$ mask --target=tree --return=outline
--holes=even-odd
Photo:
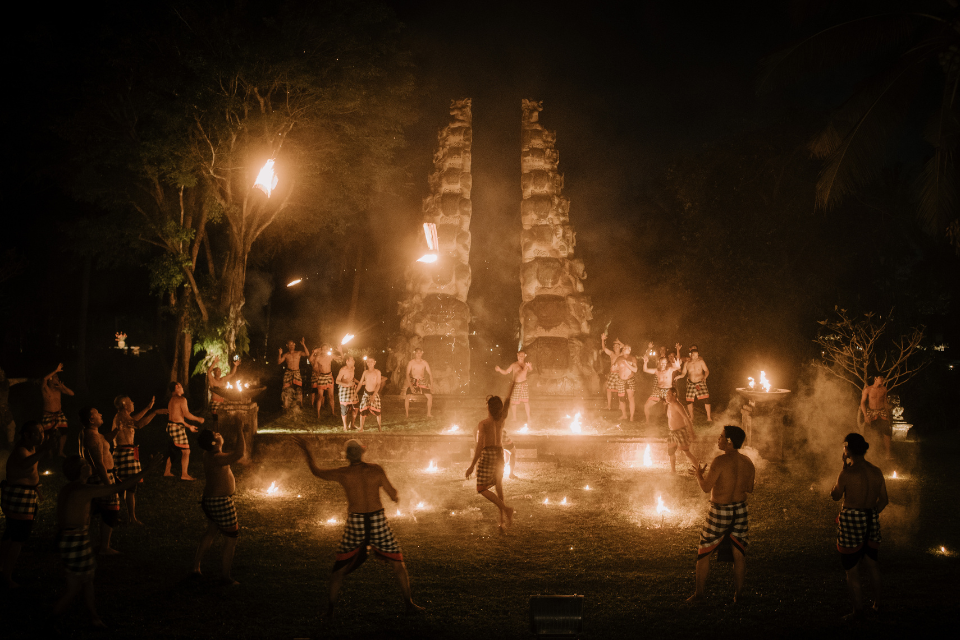
[[[249,255],[272,225],[303,237],[366,212],[372,195],[396,183],[392,155],[403,143],[403,126],[411,120],[409,101],[413,86],[406,55],[398,47],[399,26],[389,10],[359,2],[291,2],[265,8],[238,3],[227,8],[199,3],[186,10],[162,11],[145,28],[142,14],[121,19],[95,62],[102,69],[90,84],[86,100],[67,131],[83,159],[76,172],[75,193],[111,210],[111,222],[136,231],[137,241],[155,246],[153,287],[168,296],[178,318],[179,341],[171,378],[183,381],[191,334],[201,331],[204,345],[218,338],[227,352],[246,351],[243,292]],[[259,171],[271,159],[279,179],[272,193],[254,187]]]
[[[847,311],[838,307],[835,311],[837,317],[818,321],[823,328],[814,341],[820,346],[822,359],[816,365],[851,385],[859,392],[870,384],[870,377],[883,376],[888,392],[904,384],[930,363],[929,359],[918,359],[925,330],[923,326],[915,327],[886,344],[882,341],[892,313],[887,314],[887,320],[875,321],[873,313],[867,313],[860,319],[851,318]]]
[[[919,3],[909,0],[869,3],[871,13],[863,16],[861,6],[854,3],[828,3],[831,12],[824,27],[770,57],[761,75],[759,90],[766,90],[781,80],[798,81],[814,72],[837,71],[839,83],[849,86],[851,77],[862,77],[840,106],[831,111],[829,122],[808,144],[812,155],[825,161],[816,187],[817,205],[828,210],[846,195],[860,191],[879,176],[883,166],[895,158],[900,159],[921,149],[926,161],[914,172],[918,216],[927,231],[948,241],[960,254],[960,217],[958,213],[956,152],[960,130],[956,96],[960,81],[960,14],[956,0],[941,0]],[[908,139],[923,130],[925,142]],[[903,153],[904,146],[911,146],[911,153]]]

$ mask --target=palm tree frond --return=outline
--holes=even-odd
[[[926,163],[918,179],[919,196],[918,215],[926,230],[935,235],[945,234],[948,227],[958,218],[957,201],[957,168],[955,162],[957,144],[960,137],[960,124],[956,111],[952,108],[953,92],[949,85],[944,87],[940,108],[932,115],[927,128],[926,139],[933,147],[933,154]]]

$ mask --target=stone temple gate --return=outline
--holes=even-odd
[[[519,275],[522,298],[520,310],[521,343],[535,369],[529,377],[532,395],[575,396],[598,390],[598,376],[591,366],[596,353],[588,338],[593,309],[582,283],[586,276],[582,260],[573,257],[577,237],[569,221],[569,200],[562,195],[563,177],[558,171],[559,154],[554,146],[556,135],[538,122],[543,103],[523,99],[521,127],[521,255]],[[437,263],[414,263],[405,270],[405,291],[399,306],[402,333],[391,341],[394,357],[393,382],[402,387],[406,360],[416,347],[422,347],[433,372],[435,394],[467,393],[470,377],[469,323],[471,318],[467,298],[471,282],[470,253],[472,115],[470,98],[451,102],[451,122],[439,132],[433,171],[429,178],[430,194],[423,201],[424,222],[436,224],[439,242]]]

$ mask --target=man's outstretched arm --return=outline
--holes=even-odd
[[[307,464],[313,475],[321,479],[329,481],[338,481],[339,469],[323,469],[316,465],[314,458],[305,440],[300,436],[294,436],[292,439],[295,445],[303,451]]]

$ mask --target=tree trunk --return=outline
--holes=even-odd
[[[170,375],[170,382],[179,382],[183,387],[186,394],[188,388],[190,359],[192,346],[192,336],[188,331],[188,310],[186,306],[190,302],[185,295],[180,300],[181,307],[178,311],[174,347],[174,355]],[[171,300],[175,300],[175,296],[171,296]]]
[[[237,353],[237,340],[243,329],[245,322],[242,311],[245,302],[244,291],[247,261],[247,253],[235,252],[228,265],[223,277],[223,296],[221,300],[221,310],[227,322],[227,329],[225,336],[229,355]]]
[[[79,308],[78,329],[78,355],[77,378],[77,391],[84,393],[88,392],[87,378],[87,331],[90,281],[92,268],[92,256],[84,256],[81,283],[81,296]]]

